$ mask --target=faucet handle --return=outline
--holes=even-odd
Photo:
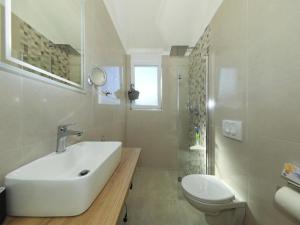
[[[59,125],[58,128],[58,130],[62,131],[66,130],[69,126],[73,126],[77,124],[74,123],[70,123],[72,124]]]

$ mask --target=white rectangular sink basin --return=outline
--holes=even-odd
[[[86,211],[100,192],[118,165],[121,159],[122,146],[121,142],[83,142],[67,147],[66,151],[62,153],[52,153],[17,169],[5,176],[5,185],[7,189],[7,206],[8,214],[14,216],[41,217],[49,217],[72,216],[78,215]],[[88,171],[88,173],[84,175]]]

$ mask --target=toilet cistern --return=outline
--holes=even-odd
[[[57,135],[57,144],[56,153],[61,153],[66,151],[66,140],[68,136],[73,136],[73,135],[77,136],[81,136],[83,133],[84,132],[80,131],[69,130],[68,127],[76,124],[68,124],[66,125],[60,125],[58,126]]]

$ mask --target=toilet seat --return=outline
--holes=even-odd
[[[194,174],[193,175],[189,175],[183,178],[181,183],[184,195],[188,201],[192,205],[199,210],[205,213],[205,217],[208,224],[213,225],[242,225],[244,220],[245,214],[246,202],[240,200],[236,198],[234,192],[225,183],[214,176]]]
[[[225,184],[214,176],[206,175],[194,174],[186,176],[182,180],[182,187],[187,195],[195,201],[210,204],[224,204],[231,203],[235,198],[234,194]]]

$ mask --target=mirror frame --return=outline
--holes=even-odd
[[[57,84],[58,86],[62,86],[79,89],[83,91],[85,87],[84,77],[85,65],[84,59],[85,51],[85,0],[80,0],[81,8],[81,22],[80,26],[81,34],[81,83],[79,84],[42,69],[25,62],[13,57],[11,53],[12,47],[11,18],[11,0],[5,0],[4,5],[5,10],[4,15],[4,31],[5,42],[4,46],[5,50],[5,59],[13,63],[27,68],[31,70],[40,73],[54,79],[50,79],[44,76],[37,74],[33,72],[26,71],[18,67],[9,65],[4,62],[0,62],[1,66],[13,70],[19,74],[31,78]]]
[[[107,74],[105,70],[100,67],[97,66],[95,67],[91,70],[91,72],[88,77],[88,84],[90,85],[94,85],[96,87],[100,87],[104,86],[107,82]],[[97,70],[103,73],[105,77],[105,82],[102,84],[100,85],[94,83],[96,82],[94,82],[92,77],[93,75],[96,70]]]

